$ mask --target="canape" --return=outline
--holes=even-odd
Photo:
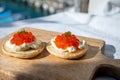
[[[36,56],[41,53],[44,49],[44,44],[41,40],[36,38],[32,33],[32,32],[27,31],[24,29],[22,30],[17,32],[12,35],[11,38],[5,41],[2,46],[2,50],[4,54],[19,58],[32,58]]]
[[[66,32],[62,34],[58,35],[51,39],[47,46],[47,48],[48,52],[58,57],[66,59],[76,59],[81,57],[87,52],[88,48],[88,47],[85,40],[80,41],[76,36],[69,31],[67,32]]]

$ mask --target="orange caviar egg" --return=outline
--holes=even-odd
[[[79,46],[80,42],[76,37],[75,35],[71,34],[71,32],[67,32],[63,34],[57,36],[55,40],[55,43],[58,48],[66,49],[68,47],[73,46],[77,48]]]
[[[14,34],[12,39],[10,40],[12,44],[16,44],[18,46],[23,44],[24,43],[30,43],[34,41],[35,41],[35,37],[31,32],[27,32],[24,30],[25,31],[21,31]]]

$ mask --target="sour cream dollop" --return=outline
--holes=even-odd
[[[24,43],[18,46],[16,45],[11,43],[10,40],[11,40],[10,38],[7,42],[6,40],[5,46],[10,49],[14,51],[25,51],[31,49],[38,49],[40,44],[41,44],[41,41],[39,40],[35,40],[34,42],[30,43]]]

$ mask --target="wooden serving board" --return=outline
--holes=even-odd
[[[82,40],[86,40],[88,45],[89,45],[89,48],[86,54],[82,58],[75,60],[67,60],[56,57],[50,54],[46,49],[39,55],[31,59],[20,59],[8,56],[3,54],[2,50],[0,49],[0,79],[5,80],[94,80],[95,77],[99,74],[104,74],[108,75],[113,76],[117,79],[120,80],[120,60],[116,60],[105,57],[102,53],[104,52],[104,44],[105,44],[103,40],[94,39],[85,37],[78,36],[79,39]],[[60,33],[48,31],[36,29],[30,28],[26,28],[26,30],[31,31],[32,31],[35,36],[39,38],[44,42],[47,44],[51,38],[52,38]],[[11,34],[0,40],[0,47],[1,47],[4,42],[8,39],[10,38]]]

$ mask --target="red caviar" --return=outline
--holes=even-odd
[[[80,42],[76,37],[75,35],[71,34],[71,32],[67,32],[63,34],[57,36],[55,40],[55,43],[58,48],[66,49],[68,47],[73,46],[77,48],[79,46]]]
[[[14,34],[12,40],[11,38],[11,43],[14,44],[16,44],[18,46],[23,44],[24,43],[30,43],[34,41],[35,41],[35,37],[31,32],[27,32],[24,30],[25,31],[21,31]]]

